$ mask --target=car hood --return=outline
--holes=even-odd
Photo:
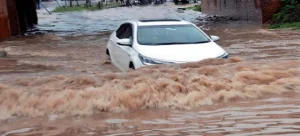
[[[213,42],[209,42],[211,43],[191,44],[170,45],[154,45],[156,46],[140,45],[136,50],[142,55],[153,59],[160,60],[170,62],[192,62],[199,61],[205,59],[211,58],[215,58],[219,57],[225,53],[227,53],[225,50],[215,43]]]

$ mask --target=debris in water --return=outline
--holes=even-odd
[[[109,124],[117,124],[127,122],[129,121],[125,119],[109,119],[104,121]]]
[[[184,10],[186,10],[186,8],[178,8],[177,11],[179,13],[184,13]]]
[[[7,56],[7,52],[5,51],[0,51],[0,57],[6,57]]]
[[[1,136],[5,136],[17,134],[24,133],[31,131],[31,130],[35,128],[21,128],[23,129],[12,130],[1,135]]]
[[[52,114],[48,116],[49,120],[52,121],[56,120],[58,116],[59,115]]]

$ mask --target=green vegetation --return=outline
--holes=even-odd
[[[89,8],[89,9],[84,6],[73,6],[71,7],[58,7],[52,12],[64,12],[79,11],[88,10],[92,8]]]
[[[280,29],[287,28],[296,29],[300,29],[300,22],[296,22],[294,23],[286,23],[278,24],[274,24],[269,27],[271,29]]]
[[[276,28],[287,28],[300,29],[300,0],[281,0],[283,5],[279,13],[275,14],[273,17],[273,23],[269,28],[273,29]]]
[[[87,7],[84,5],[79,6],[65,7],[58,7],[52,12],[68,12],[79,11],[83,11],[90,10],[88,11],[100,10],[104,9],[117,7],[121,5],[117,4],[118,3],[112,3],[105,5],[107,4],[103,3],[100,5],[96,5]]]
[[[193,5],[195,6],[191,6],[186,9],[191,10],[202,12],[201,11],[201,6],[199,5]]]

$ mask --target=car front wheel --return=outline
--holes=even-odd
[[[135,67],[133,63],[131,62],[130,61],[129,67],[130,69],[135,70]]]
[[[110,53],[108,49],[106,49],[106,54],[108,58],[108,60],[111,60]]]

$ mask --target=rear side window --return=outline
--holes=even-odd
[[[116,35],[119,39],[130,38],[132,37],[132,26],[129,24],[125,24],[121,25],[119,29],[116,31]]]
[[[120,40],[122,35],[125,31],[126,33],[127,26],[126,28],[126,24],[123,25],[122,24],[116,32],[116,35]]]

